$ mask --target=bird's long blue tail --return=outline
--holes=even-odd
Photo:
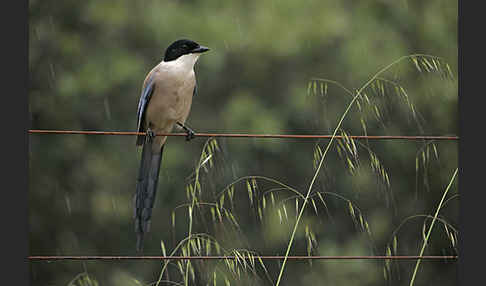
[[[147,136],[143,147],[139,172],[134,200],[134,205],[135,231],[137,235],[137,241],[136,246],[137,252],[141,252],[143,248],[143,244],[144,234],[150,231],[151,216],[156,194],[159,174],[164,145],[163,144],[159,152],[153,150],[153,137]]]

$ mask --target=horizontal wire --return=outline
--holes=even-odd
[[[245,255],[247,256],[29,256],[28,259],[34,261],[45,260],[49,261],[56,260],[210,260],[233,259],[240,259],[244,258],[247,259],[278,260],[283,260],[286,256],[251,256]],[[420,259],[425,260],[454,259],[458,259],[458,256],[288,256],[287,259],[292,260],[416,260]]]
[[[235,259],[243,257],[237,256],[161,256],[29,256],[28,259],[36,261],[43,260],[140,260],[191,260],[189,259],[202,260]],[[439,259],[457,259],[459,256],[290,256],[286,259],[295,260],[374,260],[380,259],[395,260],[411,260],[424,259],[428,260]],[[206,137],[269,138],[284,138],[307,139],[331,139],[333,135],[307,135],[285,134],[252,134],[230,133],[195,133],[195,137]],[[85,131],[63,130],[27,130],[31,134],[72,134],[95,135],[146,135],[146,132],[116,131]],[[385,136],[355,135],[349,135],[348,138],[357,139],[361,139],[382,140],[387,139],[410,140],[459,140],[459,136],[395,136],[391,135]],[[252,256],[253,258],[269,260],[273,259],[280,260],[285,259],[285,256]],[[186,133],[156,133],[155,136],[186,136]],[[344,138],[347,136],[336,135],[335,138]]]
[[[49,261],[56,260],[209,260],[232,259],[241,259],[241,256],[145,256],[29,256],[28,260],[38,261],[45,260]],[[423,259],[427,260],[442,259],[458,259],[458,256],[290,256],[286,259],[295,260],[377,260],[381,259],[392,260],[414,260]],[[285,134],[253,134],[231,133],[195,133],[195,137],[213,137],[246,138],[284,138],[307,139],[331,139],[333,135],[307,135]],[[146,135],[146,132],[116,131],[85,131],[63,130],[40,130],[32,129],[27,131],[30,134],[71,134],[94,135]],[[397,139],[400,140],[459,140],[459,136],[395,136],[391,135],[383,136],[357,135],[349,135],[348,138],[356,139],[387,140]],[[265,260],[283,260],[286,256],[250,256],[254,258]],[[186,133],[156,133],[155,136],[186,136]],[[344,138],[347,136],[336,135],[335,138]],[[250,259],[247,255],[245,258]]]
[[[253,134],[231,133],[195,133],[195,137],[220,137],[239,138],[243,137],[248,138],[284,138],[307,139],[331,139],[333,135],[308,135],[286,134]],[[396,135],[398,136],[390,135],[381,136],[359,135],[350,135],[346,137],[354,139],[387,140],[397,139],[398,140],[459,140],[459,136],[406,136]],[[95,135],[146,135],[146,132],[116,131],[85,131],[63,130],[28,130],[28,133],[33,134],[72,134]],[[186,136],[186,133],[156,133],[155,136]],[[337,135],[334,138],[341,139],[347,136]]]

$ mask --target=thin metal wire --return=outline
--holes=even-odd
[[[234,256],[132,256],[29,256],[28,259],[32,261],[73,260],[215,260],[243,258]],[[286,259],[293,260],[391,260],[415,260],[419,259],[426,260],[441,260],[458,259],[458,256],[290,256]],[[306,139],[331,139],[333,135],[308,135],[286,134],[253,134],[231,133],[195,133],[195,137],[213,137],[246,138],[283,138]],[[32,129],[27,131],[30,134],[71,134],[94,135],[146,135],[146,132],[116,131],[85,131],[63,130],[44,130]],[[348,138],[357,139],[382,140],[459,140],[458,136],[392,136],[349,135]],[[285,256],[252,256],[253,259],[272,260],[280,260],[285,259]],[[155,136],[186,136],[186,133],[156,133]],[[334,137],[340,139],[346,137],[338,135]],[[252,258],[247,256],[247,259]]]
[[[333,135],[309,135],[287,134],[254,134],[232,133],[195,133],[195,137],[215,137],[244,138],[283,138],[306,139],[331,139]],[[391,135],[381,136],[359,135],[350,135],[347,137],[354,139],[385,140],[459,140],[459,136],[413,136]],[[72,134],[95,135],[146,135],[145,132],[115,131],[85,131],[63,130],[35,130],[28,130],[28,134]],[[156,133],[156,136],[186,136],[186,133]],[[341,139],[345,137],[340,135],[336,136],[334,138]]]
[[[33,261],[48,260],[46,261],[59,260],[205,260],[240,259],[244,257],[240,256],[167,256],[29,256],[28,259]],[[293,260],[415,260],[419,259],[426,260],[453,260],[458,259],[458,256],[454,256],[449,256],[290,256],[286,259]],[[275,260],[283,260],[286,256],[246,256],[243,258],[250,259]]]

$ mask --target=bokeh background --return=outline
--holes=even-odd
[[[30,0],[29,5],[29,107],[32,129],[135,131],[136,110],[143,80],[147,72],[161,60],[166,47],[177,38],[190,38],[212,49],[201,57],[196,67],[199,94],[194,99],[188,125],[198,132],[313,134],[331,134],[351,98],[344,90],[332,84],[314,89],[312,78],[335,80],[351,91],[358,89],[382,68],[403,56],[421,54],[438,56],[443,69],[447,63],[454,78],[442,78],[440,72],[419,71],[412,60],[404,60],[379,77],[401,84],[414,108],[398,99],[392,84],[385,85],[385,96],[369,91],[370,105],[379,107],[380,116],[369,116],[353,107],[343,123],[343,131],[355,135],[366,134],[360,119],[365,118],[366,133],[372,135],[458,135],[457,48],[457,1],[448,0],[414,1],[321,1],[317,0],[227,1],[214,0],[196,1],[76,1]],[[458,162],[457,141],[373,141],[357,143],[359,167],[352,173],[345,155],[337,153],[338,141],[333,142],[314,190],[328,193],[315,210],[309,203],[299,228],[290,254],[307,256],[311,232],[311,255],[385,255],[389,246],[396,255],[418,255],[423,239],[425,215],[433,215]],[[31,255],[135,255],[135,238],[132,215],[132,202],[140,156],[132,136],[44,135],[32,134],[29,138],[29,218]],[[217,193],[242,176],[257,175],[275,179],[305,193],[315,172],[313,164],[316,146],[324,149],[328,141],[275,139],[218,139],[218,150],[211,168],[201,176],[201,189],[207,202],[218,201]],[[169,252],[187,235],[188,223],[187,209],[180,207],[173,217],[174,208],[188,203],[186,188],[192,181],[206,138],[185,142],[182,137],[171,137],[165,150],[151,232],[145,243],[144,255],[161,255],[161,240]],[[284,255],[295,220],[295,199],[287,199],[288,217],[281,219],[282,209],[267,207],[259,219],[257,207],[250,202],[245,180],[235,186],[235,198],[231,210],[240,226],[237,233],[210,226],[200,217],[194,221],[195,231],[211,234],[226,250],[245,249],[266,255]],[[416,262],[407,260],[386,265],[384,261],[340,261],[288,262],[281,285],[408,285]],[[156,281],[163,266],[158,261],[103,262],[98,261],[30,262],[31,285],[81,285],[75,278],[84,273],[99,285],[147,285]],[[429,255],[456,255],[457,251],[459,199],[457,185],[453,184],[425,252]],[[241,281],[233,277],[224,262],[196,264],[197,280],[188,284],[206,285],[218,268],[217,285],[224,285],[226,276],[232,285],[272,285],[259,266],[255,274],[242,274]],[[457,285],[457,261],[422,261],[416,280],[419,285]],[[373,151],[390,181],[389,187],[371,168],[368,149]],[[348,199],[369,225],[363,231],[350,214]],[[276,261],[265,261],[270,279],[275,282],[281,265]],[[262,202],[264,192],[276,186],[258,179],[259,193],[255,199]],[[176,266],[171,266],[170,276],[163,279],[182,282]],[[284,201],[291,193],[279,192],[275,200]],[[200,213],[210,219],[210,211],[201,209]]]

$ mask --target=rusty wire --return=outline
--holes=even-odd
[[[227,259],[231,260],[244,258],[249,259],[276,260],[283,260],[286,256],[256,256],[258,255],[251,256],[245,255],[247,256],[29,256],[28,259],[32,261],[75,260],[222,260]],[[417,259],[426,260],[454,260],[458,259],[458,256],[449,256],[288,256],[287,259],[292,260],[419,260]]]
[[[240,138],[282,138],[305,139],[331,139],[333,135],[310,135],[288,134],[255,134],[233,133],[195,133],[195,137],[217,137]],[[360,135],[349,135],[348,138],[356,139],[383,140],[455,140],[459,140],[459,136],[427,136],[423,135],[417,136],[389,135],[382,136]],[[116,131],[85,131],[63,130],[44,130],[32,129],[27,132],[30,134],[71,134],[94,135],[146,135],[146,132]],[[186,133],[156,133],[155,136],[186,136]],[[336,135],[335,139],[341,139],[346,136]]]
[[[29,261],[49,261],[72,260],[209,260],[240,259],[244,257],[228,256],[28,256]],[[420,260],[456,260],[459,256],[449,256],[288,256],[287,259],[292,260]],[[309,135],[287,134],[255,134],[233,133],[195,133],[195,137],[216,137],[239,138],[273,138],[308,139],[331,139],[333,135]],[[64,130],[46,130],[32,129],[27,131],[30,134],[70,134],[93,135],[123,135],[127,136],[140,135],[146,135],[146,132],[118,131],[86,131]],[[459,140],[459,136],[404,136],[400,135],[396,136],[392,135],[381,136],[359,135],[349,135],[348,138],[356,139],[383,140]],[[247,259],[253,258],[265,260],[283,260],[286,256],[246,256]],[[186,133],[156,133],[155,136],[186,136]],[[336,135],[335,138],[341,139],[346,137],[341,135]]]

